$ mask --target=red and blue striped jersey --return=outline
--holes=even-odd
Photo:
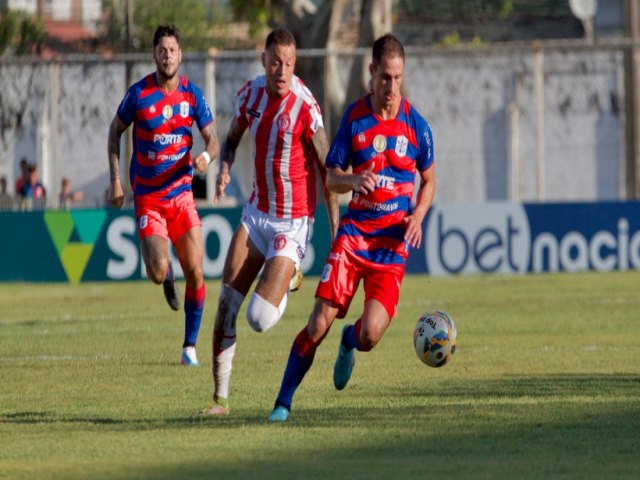
[[[192,189],[193,166],[190,152],[193,144],[192,128],[194,120],[200,130],[213,121],[213,115],[201,90],[184,76],[179,76],[178,88],[170,94],[159,88],[155,73],[151,73],[131,86],[117,110],[117,115],[124,124],[129,125],[133,122],[133,150],[129,174],[134,195],[152,195],[162,199],[170,199]]]
[[[404,264],[408,255],[408,247],[404,239],[405,227],[402,220],[411,212],[416,172],[429,169],[434,162],[432,133],[429,124],[406,99],[402,99],[396,118],[384,120],[374,113],[369,95],[349,105],[343,117],[339,129],[329,151],[326,163],[327,167],[345,170],[351,166],[355,174],[372,166],[377,178],[376,190],[368,194],[360,194],[355,192],[341,221],[336,238],[347,236],[357,255],[369,261],[384,264]]]

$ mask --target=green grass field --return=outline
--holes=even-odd
[[[241,312],[231,389],[231,414],[224,418],[200,418],[198,412],[209,403],[212,389],[210,341],[220,281],[208,281],[208,298],[199,343],[200,369],[178,366],[183,330],[183,314],[170,311],[159,288],[149,282],[84,284],[78,286],[46,284],[1,284],[0,292],[0,478],[79,478],[349,479],[467,479],[638,479],[640,470],[640,272],[604,274],[572,274],[511,277],[405,278],[399,314],[374,352],[357,354],[357,363],[349,386],[339,393],[332,385],[332,372],[342,321],[338,321],[316,355],[315,363],[297,393],[289,423],[274,426],[266,421],[277,393],[292,339],[307,321],[317,278],[306,278],[301,291],[291,295],[287,312],[275,328],[261,335],[250,331]],[[433,308],[447,310],[456,322],[459,336],[458,350],[450,365],[432,370],[418,361],[412,346],[413,327],[420,313]],[[360,295],[346,320],[354,321],[361,310]]]

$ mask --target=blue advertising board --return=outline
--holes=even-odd
[[[406,273],[438,275],[477,274],[524,274],[528,273],[627,270],[640,270],[640,202],[608,202],[600,203],[519,204],[509,203],[461,204],[435,204],[425,219],[422,247],[410,251]],[[141,279],[146,277],[141,259],[133,211],[105,209],[33,212],[0,212],[0,281],[55,281],[68,282]],[[231,238],[240,218],[241,208],[224,209],[200,209],[205,249],[203,270],[206,278],[213,279],[220,277]],[[330,246],[327,216],[324,208],[319,208],[312,230],[310,245],[302,266],[306,275],[320,275]],[[177,276],[182,277],[178,263],[174,261]]]

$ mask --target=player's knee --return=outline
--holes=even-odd
[[[163,273],[161,269],[157,268],[155,268],[152,266],[147,266],[146,270],[147,276],[152,282],[156,284],[160,284],[165,280],[166,276],[166,271]]]
[[[270,328],[278,322],[282,312],[275,306],[264,299],[257,293],[253,293],[251,298],[247,307],[247,320],[252,329],[257,332],[264,332]]]
[[[191,266],[187,266],[187,268],[183,269],[183,273],[185,282],[192,285],[201,284],[204,279],[202,267],[196,265]]]
[[[380,341],[380,337],[376,335],[371,332],[367,332],[361,331],[360,336],[358,343],[358,350],[363,352],[367,352],[372,350]]]

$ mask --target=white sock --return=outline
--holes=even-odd
[[[223,284],[222,286],[217,309],[213,333],[213,362],[214,398],[219,398],[228,399],[229,393],[229,385],[232,367],[233,358],[235,354],[236,342],[236,319],[241,305],[245,297],[230,286]]]

